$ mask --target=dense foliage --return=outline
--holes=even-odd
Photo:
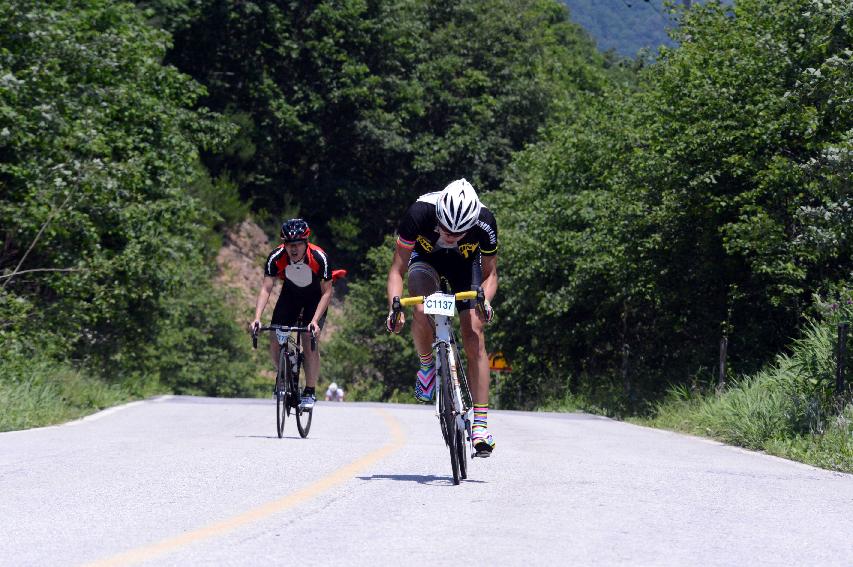
[[[413,372],[412,361],[418,358],[409,334],[390,334],[384,331],[384,316],[387,303],[385,292],[387,271],[395,241],[389,236],[384,244],[370,250],[365,261],[371,276],[350,284],[343,311],[332,318],[331,323],[339,327],[325,353],[323,373],[331,379],[348,387],[348,398],[355,400],[363,399],[372,400],[380,399],[407,402],[411,401],[411,393]]]
[[[109,381],[150,380],[180,392],[231,394],[248,393],[248,367],[233,346],[236,331],[230,315],[219,306],[211,284],[210,250],[202,244],[217,219],[216,214],[189,190],[212,185],[199,168],[198,150],[224,141],[228,128],[210,112],[191,109],[203,91],[192,79],[161,63],[168,46],[168,35],[149,26],[134,5],[103,0],[59,2],[3,0],[0,14],[0,277],[0,335],[3,357],[55,356],[60,363],[75,361]]]
[[[283,216],[298,213],[312,220],[323,245],[352,270],[360,273],[365,250],[380,243],[412,199],[463,175],[483,189],[499,188],[512,153],[529,143],[566,89],[594,89],[601,77],[588,71],[590,61],[601,60],[589,41],[566,17],[564,8],[551,0],[436,0],[327,0],[311,3],[204,0],[199,16],[177,30],[170,61],[208,87],[207,106],[229,115],[241,128],[239,137],[224,153],[210,154],[206,160],[215,175],[233,178],[256,210]],[[185,4],[189,12],[198,2]]]
[[[516,112],[504,112],[492,117],[490,96],[479,102],[470,97],[463,101],[453,94],[459,89],[436,89],[434,96],[443,101],[432,121],[448,125],[455,135],[439,135],[428,129],[414,130],[431,141],[428,145],[448,157],[451,146],[467,160],[454,160],[454,168],[444,165],[426,172],[416,170],[424,158],[419,156],[414,170],[405,174],[421,181],[410,184],[416,190],[386,195],[388,202],[360,218],[378,218],[380,232],[387,234],[394,230],[403,206],[408,206],[419,193],[438,189],[454,176],[465,176],[477,185],[486,203],[490,203],[488,188],[501,187],[511,147],[490,142],[507,135],[491,129],[499,115],[511,124],[526,123],[527,137],[532,141],[536,115],[530,114],[538,101],[551,113],[571,105],[583,106],[579,98],[594,100],[603,94],[606,85],[620,75],[621,69],[607,69],[602,58],[594,53],[585,33],[568,23],[566,13],[556,4],[544,2],[501,3],[500,14],[491,14],[496,3],[462,2],[452,12],[454,27],[462,6],[476,6],[482,13],[475,22],[486,29],[476,32],[485,38],[473,44],[487,46],[474,60],[492,66],[492,70],[481,77],[482,82],[506,90],[505,98],[523,106]],[[411,387],[413,349],[408,338],[381,335],[381,319],[387,307],[384,290],[387,271],[394,247],[386,240],[385,244],[370,250],[363,264],[366,278],[351,285],[339,334],[334,337],[330,352],[333,361],[328,371],[335,380],[347,383],[356,393],[369,392],[387,398],[403,392],[407,400]],[[473,74],[463,58],[423,62],[420,73],[443,62],[440,72],[429,73],[449,80],[457,68]],[[511,30],[516,38],[502,39],[506,46],[495,53],[493,35]],[[485,118],[470,117],[460,123],[460,113],[465,109],[483,109]],[[476,36],[465,34],[465,40],[454,47],[467,54],[472,52],[470,44]],[[534,58],[530,57],[530,45],[548,44],[547,58],[541,60],[542,48],[533,49]],[[505,58],[511,55],[516,66],[525,68],[523,75],[506,66]],[[479,119],[478,131],[473,131],[467,121]],[[487,31],[495,26],[493,19],[501,24],[496,31]],[[431,163],[438,164],[445,158],[431,158]],[[541,94],[533,98],[530,90],[535,88]]]
[[[505,277],[501,345],[511,353],[536,398],[570,389],[579,394],[622,390],[627,402],[652,396],[668,383],[689,383],[717,366],[720,338],[729,338],[729,363],[738,371],[748,371],[765,362],[793,338],[813,291],[830,291],[851,277],[851,243],[848,237],[852,117],[849,102],[853,89],[851,5],[845,2],[742,0],[732,9],[713,4],[690,11],[676,37],[682,44],[643,71],[636,93],[615,90],[607,100],[591,101],[552,125],[546,140],[520,155],[509,190],[501,193],[498,210],[505,216]]]

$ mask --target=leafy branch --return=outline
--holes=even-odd
[[[35,246],[47,227],[57,215],[65,206],[71,198],[72,193],[69,192],[62,204],[54,209],[43,224],[37,234],[11,274],[0,277],[6,279],[1,289],[5,289],[15,276],[21,273],[37,271],[70,271],[73,269],[36,269],[21,271],[20,268],[28,256]]]

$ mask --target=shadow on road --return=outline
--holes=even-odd
[[[244,438],[267,439],[279,439],[276,435],[235,435],[234,438]],[[302,441],[304,440],[298,435],[286,435],[281,438],[282,440],[289,439],[294,439]]]
[[[361,480],[390,480],[410,482],[416,482],[420,484],[430,485],[445,484],[453,484],[451,477],[428,475],[374,475],[368,476],[356,477]],[[484,481],[468,479],[462,482],[469,483],[483,483]]]

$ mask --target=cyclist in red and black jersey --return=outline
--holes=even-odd
[[[400,332],[406,318],[401,314],[396,327],[392,329],[392,305],[395,297],[399,297],[403,290],[403,277],[407,276],[408,290],[411,295],[429,295],[439,290],[442,276],[448,281],[453,292],[466,291],[481,285],[486,299],[482,310],[477,309],[474,301],[457,302],[462,338],[468,361],[468,375],[471,381],[474,410],[472,436],[477,454],[489,454],[495,446],[493,437],[487,430],[487,417],[490,375],[484,337],[484,324],[491,321],[493,313],[490,303],[498,288],[497,260],[498,234],[495,218],[492,212],[481,204],[474,189],[466,179],[451,182],[443,191],[422,195],[408,210],[399,224],[395,254],[388,274],[387,289],[389,312],[385,327],[391,332]],[[434,327],[420,304],[415,308],[412,329],[413,339],[420,358],[420,368],[416,377],[415,396],[420,401],[431,401],[434,393],[436,371],[432,353]]]
[[[255,330],[261,326],[261,317],[277,278],[283,281],[283,287],[273,312],[272,325],[296,326],[298,321],[307,322],[312,334],[316,337],[322,328],[327,308],[332,296],[332,274],[326,254],[321,248],[308,242],[311,231],[306,221],[302,219],[291,219],[281,225],[281,238],[283,243],[270,253],[265,264],[263,283],[257,299],[255,317],[251,327]],[[305,409],[313,408],[316,398],[315,389],[319,376],[320,358],[318,349],[304,349],[306,378],[306,387],[302,394],[301,406]],[[275,336],[271,336],[270,350],[274,364],[278,365],[279,353],[279,343]],[[310,338],[306,332],[301,342],[307,345]]]

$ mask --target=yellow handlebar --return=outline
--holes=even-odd
[[[400,299],[400,304],[403,306],[409,306],[421,304],[424,302],[425,296],[412,296],[410,297],[404,297]],[[454,294],[455,299],[459,301],[477,299],[477,291],[465,291]]]

